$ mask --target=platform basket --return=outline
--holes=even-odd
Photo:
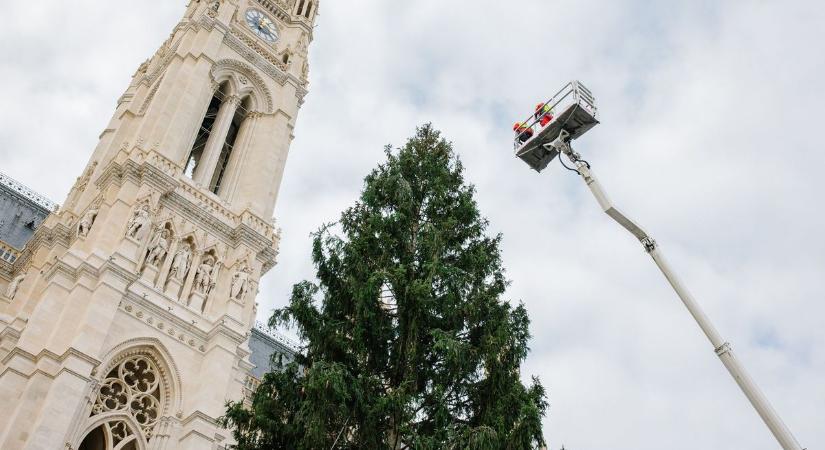
[[[532,116],[526,121],[535,134],[523,144],[516,135],[515,144],[515,155],[539,173],[546,168],[553,159],[558,156],[558,152],[551,147],[547,145],[558,138],[562,130],[568,131],[571,140],[576,139],[598,124],[595,102],[589,90],[577,81],[572,81],[545,103],[552,106],[554,113],[553,121],[543,127],[540,126],[540,119]]]

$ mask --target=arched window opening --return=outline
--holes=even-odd
[[[112,368],[100,384],[90,417],[94,418],[98,415],[116,413],[114,417],[97,427],[84,437],[78,450],[138,450],[138,442],[149,442],[154,435],[156,426],[164,412],[166,391],[161,371],[152,357],[142,352],[125,357]]]
[[[285,53],[282,58],[282,62],[285,64],[288,64],[290,58],[288,53]]]
[[[89,433],[78,448],[78,450],[137,450],[137,438],[127,424],[123,421],[119,421],[115,420],[101,425]]]
[[[104,426],[100,426],[88,434],[79,447],[78,450],[105,450],[108,448],[106,440],[106,434],[104,430]]]
[[[301,14],[302,16],[304,6],[305,4],[305,0],[300,0],[298,7],[296,11],[296,14],[300,16]]]
[[[308,19],[310,18],[313,7],[313,2],[311,1],[309,1],[306,11],[304,16]]]
[[[228,83],[223,83],[213,97],[208,107],[204,118],[198,131],[196,139],[189,156],[184,172],[187,177],[194,178],[198,170],[208,141],[219,112],[222,102],[228,91]]]
[[[246,116],[250,106],[250,98],[246,97],[237,109],[232,121],[219,157],[217,166],[209,186],[210,190],[218,196],[221,192],[222,183],[225,179],[226,171],[228,165],[243,121]]]

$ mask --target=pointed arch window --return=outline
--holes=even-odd
[[[226,96],[229,88],[228,83],[223,83],[215,93],[212,98],[197,133],[195,142],[190,152],[184,172],[189,177],[194,179],[196,173],[199,169],[206,145],[212,133],[212,130],[216,120],[223,100]]]
[[[228,165],[234,151],[237,139],[241,126],[247,115],[250,101],[249,97],[245,97],[240,103],[236,110],[228,129],[224,143],[220,153],[217,166],[209,185],[210,191],[217,195],[221,195],[221,189],[225,180]]]
[[[247,96],[243,98],[231,93],[229,83],[225,81],[216,91],[207,109],[205,116],[199,129],[185,167],[184,173],[196,182],[216,195],[220,195],[227,173],[227,168],[231,160],[237,138],[243,122],[251,105],[251,98]]]
[[[165,401],[169,387],[164,384],[159,367],[149,355],[135,354],[124,358],[112,368],[98,387],[91,413],[91,420],[99,420],[101,424],[88,432],[79,446],[79,450],[136,450],[143,447],[140,443],[149,442],[154,435],[156,426],[164,413]]]

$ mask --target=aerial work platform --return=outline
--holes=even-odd
[[[563,130],[567,132],[570,140],[576,139],[598,124],[595,102],[591,92],[578,81],[571,81],[544,104],[550,105],[554,114],[553,120],[544,126],[540,126],[541,114],[531,115],[529,119],[524,122],[532,132],[532,136],[522,143],[520,138],[525,134],[529,135],[531,131],[525,131],[520,134],[516,135],[514,143],[516,156],[521,159],[537,172],[541,172],[558,155],[558,151],[553,147],[548,145],[557,139]]]
[[[722,337],[698,303],[675,273],[663,255],[656,241],[636,223],[618,209],[609,198],[594,174],[590,163],[572,148],[572,140],[576,139],[598,124],[597,115],[594,99],[590,91],[577,81],[572,81],[548,101],[537,105],[533,116],[528,120],[514,124],[516,156],[540,173],[556,156],[564,167],[580,176],[586,184],[601,208],[606,214],[639,240],[710,342],[716,354],[784,450],[804,450],[733,352],[731,346]]]

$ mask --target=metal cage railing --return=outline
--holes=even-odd
[[[579,81],[574,80],[568,83],[549,99],[543,103],[549,105],[552,111],[567,110],[573,105],[577,105],[585,109],[596,121],[598,117],[598,112],[592,92]],[[537,127],[540,123],[541,117],[536,117],[535,111],[526,120],[521,122],[526,124],[529,129],[535,132]],[[516,149],[523,144],[520,139],[522,135],[529,132],[525,131],[516,135],[514,141]],[[561,117],[561,113],[553,119],[557,120]]]
[[[548,100],[541,104],[550,108],[549,114],[553,119],[547,120],[548,114],[544,109],[535,111],[528,119],[518,123],[514,140],[515,155],[523,160],[535,170],[541,171],[557,156],[557,152],[547,148],[546,144],[558,138],[562,131],[566,132],[571,140],[578,138],[598,123],[598,112],[592,92],[581,83],[575,80],[568,83]]]

